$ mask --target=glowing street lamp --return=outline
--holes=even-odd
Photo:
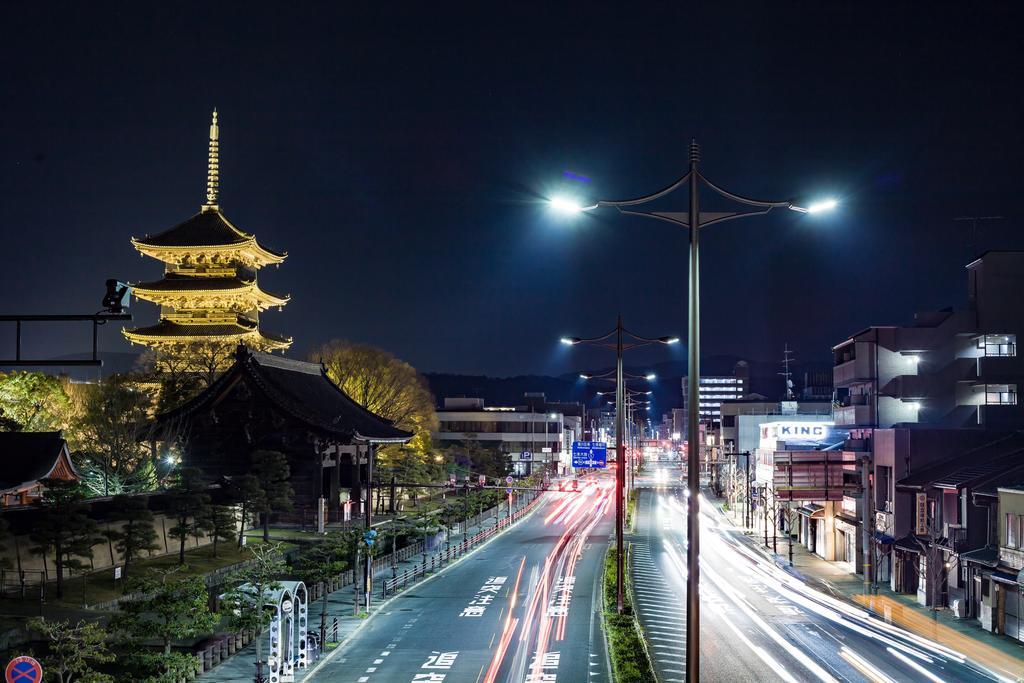
[[[561,198],[551,199],[550,208],[569,214],[576,214],[601,207],[611,207],[623,214],[655,219],[687,229],[689,236],[688,337],[688,395],[698,397],[700,352],[699,239],[701,229],[720,222],[763,215],[779,207],[806,214],[824,213],[837,208],[838,200],[826,199],[803,206],[793,200],[765,201],[742,196],[727,190],[710,181],[699,170],[700,148],[694,140],[689,148],[689,171],[671,184],[653,194],[632,199],[611,201],[602,200],[591,206],[583,206],[578,201]],[[699,444],[687,451],[688,475],[686,655],[686,679],[688,683],[697,683],[699,677],[700,611],[699,586]],[[723,198],[748,208],[722,212],[701,212],[699,197],[702,185]],[[681,188],[688,188],[688,206],[682,211],[660,210],[645,211],[637,208],[668,196]],[[687,423],[690,443],[696,444],[699,431],[698,401],[690,400]]]

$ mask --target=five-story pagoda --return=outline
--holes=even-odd
[[[162,364],[191,357],[201,357],[219,366],[229,365],[233,359],[232,351],[240,343],[260,351],[285,350],[291,345],[292,339],[262,332],[259,327],[259,312],[271,306],[282,307],[290,298],[263,291],[257,284],[257,271],[264,266],[281,263],[287,255],[269,249],[230,222],[221,212],[218,202],[219,180],[219,129],[215,110],[210,131],[206,201],[199,212],[181,224],[155,235],[132,239],[132,244],[142,254],[165,263],[165,276],[158,281],[133,284],[133,292],[137,297],[161,305],[160,321],[155,325],[123,331],[129,341],[153,348]]]

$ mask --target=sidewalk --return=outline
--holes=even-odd
[[[779,537],[778,553],[774,553],[755,537],[746,532],[753,546],[780,567],[818,590],[866,609],[873,614],[920,636],[941,644],[963,654],[998,673],[1017,680],[1024,676],[1024,647],[1019,642],[983,630],[974,619],[955,619],[949,609],[933,610],[918,603],[915,596],[891,592],[887,584],[880,584],[876,593],[865,594],[862,576],[850,573],[822,559],[794,540],[793,547],[793,566],[788,565],[789,540]],[[721,507],[723,501],[709,498],[725,519],[739,530],[744,529]]]
[[[327,618],[327,648],[318,661],[311,662],[308,669],[295,669],[295,681],[303,681],[332,652],[342,645],[387,602],[381,599],[383,582],[393,577],[390,568],[375,572],[370,611],[362,616],[354,615],[355,585],[348,585],[328,595]],[[212,669],[200,675],[197,680],[207,683],[251,683],[255,673],[255,640]],[[496,522],[495,516],[486,516],[478,523],[452,533],[448,542],[453,549],[465,539],[471,538],[481,531],[493,528]],[[319,633],[322,599],[309,603],[308,620],[308,631]],[[412,573],[415,568],[422,565],[422,555],[418,554],[396,564],[399,577],[406,571]],[[444,545],[442,541],[434,551],[426,553],[428,568],[434,560],[436,567]],[[269,650],[269,638],[265,632],[261,637],[261,652],[265,661]],[[337,618],[337,644],[333,637],[333,623]],[[524,504],[515,506],[514,511],[518,511],[530,505]],[[264,676],[269,675],[264,664]],[[362,586],[358,593],[362,599]]]

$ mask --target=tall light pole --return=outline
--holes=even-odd
[[[699,450],[699,370],[700,350],[699,229],[718,223],[736,219],[764,215],[776,208],[785,208],[802,213],[812,214],[832,210],[838,203],[831,199],[804,206],[799,205],[793,200],[767,201],[748,198],[726,190],[711,182],[699,171],[700,151],[698,144],[693,140],[689,147],[689,169],[687,173],[663,189],[650,195],[628,200],[600,201],[588,207],[568,198],[553,198],[550,203],[553,209],[566,213],[577,213],[604,207],[613,207],[623,214],[658,219],[687,229],[689,234],[688,349],[688,387],[687,446],[688,488],[687,552],[686,679],[689,683],[697,683],[699,676],[699,605]],[[699,191],[702,184],[723,198],[754,208],[729,212],[700,212]],[[684,186],[688,187],[689,199],[687,211],[643,211],[634,208],[665,197]]]
[[[637,448],[635,432],[635,425],[633,412],[635,406],[642,404],[648,404],[649,411],[649,401],[638,402],[632,399],[636,396],[651,396],[652,391],[640,391],[629,388],[627,383],[625,390],[625,413],[629,430],[628,434],[627,447],[632,453],[632,458],[625,458],[628,469],[628,476],[625,480],[625,499],[628,500],[628,492],[633,490],[635,486],[635,461]],[[623,373],[624,380],[628,383],[629,379],[653,381],[656,375],[650,373],[643,375],[634,375],[627,373]],[[580,375],[585,379],[610,379],[605,376],[597,375]],[[598,391],[596,395],[603,396],[617,392],[604,392]]]
[[[624,556],[623,541],[625,462],[623,435],[625,424],[624,414],[625,374],[623,370],[623,351],[656,343],[667,344],[677,343],[680,339],[673,337],[647,338],[639,336],[623,327],[620,314],[614,329],[606,334],[592,338],[564,337],[559,341],[567,345],[586,344],[615,349],[616,355],[615,379],[616,385],[616,415],[615,420],[616,442],[616,495],[615,499],[617,560],[616,567],[616,591],[617,613],[622,614],[624,603]],[[624,333],[630,337],[630,341],[624,344],[623,337]],[[583,375],[584,380],[603,376]]]

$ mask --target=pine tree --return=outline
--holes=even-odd
[[[259,480],[254,474],[246,474],[232,478],[229,487],[229,493],[231,500],[237,504],[239,509],[240,526],[238,532],[238,547],[242,548],[244,535],[249,522],[258,515],[259,511],[263,509],[265,496]]]
[[[40,658],[48,680],[53,680],[59,683],[70,683],[74,681],[83,681],[91,683],[113,683],[114,677],[97,672],[92,668],[92,664],[102,664],[114,661],[114,656],[107,651],[107,634],[99,624],[81,621],[72,626],[69,621],[53,621],[39,617],[27,621],[28,629],[40,634],[48,645],[47,655]]]
[[[289,481],[290,471],[286,456],[276,451],[262,451],[253,452],[252,461],[252,469],[259,482],[263,495],[262,506],[260,510],[263,516],[264,542],[269,542],[269,517],[272,512],[289,511],[293,509],[292,501],[294,493]]]
[[[83,487],[77,482],[58,479],[42,479],[43,493],[40,503],[44,512],[30,535],[35,544],[33,551],[43,556],[45,562],[46,554],[52,549],[55,559],[57,598],[64,598],[63,574],[66,569],[71,571],[84,569],[86,565],[78,558],[91,557],[93,545],[102,541],[96,522],[88,517],[83,501],[85,496]]]
[[[184,565],[186,541],[191,536],[198,538],[204,535],[204,521],[209,515],[210,496],[206,492],[206,482],[199,469],[194,468],[186,468],[181,471],[180,480],[177,488],[170,493],[170,508],[176,523],[168,532],[174,538],[179,540],[179,565]]]
[[[265,543],[248,547],[253,559],[250,564],[232,576],[232,580],[240,584],[225,596],[224,603],[232,627],[241,630],[250,630],[260,633],[267,627],[274,602],[273,595],[281,586],[278,580],[287,570],[282,557],[282,545],[277,543]],[[262,670],[261,638],[256,638],[256,665],[258,674]]]
[[[324,643],[328,599],[327,582],[334,578],[347,568],[348,564],[346,559],[350,554],[351,539],[341,533],[335,532],[329,534],[311,550],[303,555],[295,568],[303,582],[308,585],[319,584],[321,588],[321,595],[320,642]]]
[[[144,551],[149,553],[159,548],[156,531],[153,524],[154,516],[148,507],[148,501],[144,497],[121,495],[113,497],[114,519],[124,521],[120,530],[110,530],[105,533],[123,558],[126,577],[132,562]]]
[[[169,571],[161,572],[158,577],[136,578],[130,582],[127,593],[134,597],[121,603],[119,611],[111,622],[112,629],[119,633],[128,646],[124,648],[135,665],[147,671],[174,681],[184,677],[195,663],[194,656],[171,652],[171,645],[175,640],[195,638],[213,632],[219,620],[209,609],[209,598],[203,577],[176,577],[176,568]],[[151,653],[145,641],[150,639],[159,640],[163,648],[160,654]]]
[[[215,505],[209,508],[208,514],[203,526],[212,540],[212,552],[214,558],[218,557],[218,544],[219,540],[230,541],[234,540],[238,524],[235,506]]]

